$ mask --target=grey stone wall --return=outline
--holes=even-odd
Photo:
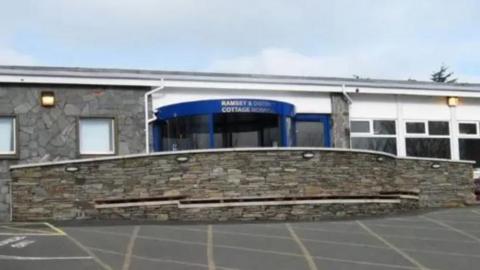
[[[332,113],[331,117],[333,125],[332,127],[333,147],[340,148],[350,148],[350,135],[349,112],[349,105],[345,98],[342,94],[334,93],[331,94],[332,108]]]
[[[77,125],[78,117],[99,116],[115,117],[117,128],[117,153],[121,155],[144,152],[144,116],[143,95],[147,89],[137,88],[106,87],[94,86],[66,86],[0,85],[0,115],[10,114],[15,116],[18,127],[18,155],[14,157],[0,157],[0,220],[5,220],[10,217],[8,213],[9,203],[8,189],[10,178],[8,170],[8,165],[72,159],[79,158],[77,146]],[[45,108],[40,105],[40,95],[41,91],[54,91],[57,103],[53,108]]]
[[[12,169],[13,215],[15,220],[72,219],[81,217],[94,218],[112,217],[113,213],[97,211],[93,201],[101,199],[140,198],[175,195],[181,195],[191,199],[257,197],[273,196],[278,197],[334,196],[359,195],[368,196],[391,192],[412,192],[419,193],[421,207],[461,206],[474,201],[472,172],[473,168],[472,163],[414,159],[398,159],[391,156],[363,151],[344,151],[312,149],[268,149],[175,153],[137,156],[103,160],[79,161],[66,164],[52,164],[44,166],[32,166]],[[134,217],[146,211],[145,216],[154,216],[161,213],[162,219],[186,216],[176,207],[146,210],[139,207],[121,210],[115,213],[127,217]],[[318,209],[329,209],[324,207],[305,206],[303,211],[312,219]],[[239,211],[248,216],[259,214],[254,207]],[[235,211],[229,208],[212,212],[220,221],[223,217],[221,211]],[[306,151],[314,152],[314,157],[306,160],[302,154]],[[79,168],[77,172],[66,172],[65,167]],[[201,217],[188,212],[189,219],[194,220]],[[180,162],[176,159],[181,156],[189,159],[185,162]],[[432,164],[438,164],[439,168],[434,168]],[[196,209],[199,216],[203,211]],[[288,208],[292,212],[296,208]]]

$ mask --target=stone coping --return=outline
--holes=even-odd
[[[475,164],[475,161],[463,160],[456,160],[433,158],[411,157],[398,157],[388,153],[376,151],[356,149],[338,148],[312,147],[257,147],[255,148],[229,148],[207,149],[173,151],[158,152],[147,154],[148,153],[126,155],[116,156],[100,157],[80,159],[46,162],[14,165],[10,166],[10,170],[33,167],[39,167],[61,165],[65,165],[98,161],[118,160],[136,158],[175,155],[182,155],[204,153],[253,152],[280,151],[314,151],[337,152],[346,152],[361,153],[374,154],[395,159],[418,160],[458,163]]]

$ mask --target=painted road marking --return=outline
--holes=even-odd
[[[92,257],[88,256],[65,257],[30,257],[16,256],[4,255],[0,255],[0,260],[24,260],[35,261],[54,260],[82,260],[93,259]]]
[[[128,270],[130,269],[131,261],[131,257],[132,255],[135,242],[136,239],[139,233],[140,227],[141,226],[135,226],[131,235],[126,251],[123,265],[122,270]]]
[[[476,215],[480,215],[480,211],[475,210],[471,210],[472,212],[478,214]]]
[[[213,237],[213,232],[212,225],[208,225],[207,230],[207,253],[208,269],[211,270],[215,270],[216,268],[215,262],[214,259]]]
[[[364,229],[364,230],[368,232],[373,236],[385,244],[398,253],[407,260],[413,264],[419,269],[424,270],[428,269],[428,268],[424,266],[419,262],[412,257],[407,254],[385,239],[373,231],[367,226],[363,223],[359,221],[356,221],[358,225]]]
[[[353,260],[330,257],[318,256],[313,256],[313,258],[326,261],[338,262],[371,266],[376,266],[395,269],[417,269],[416,267],[374,262],[366,261]],[[215,244],[215,247],[251,252],[279,255],[295,257],[304,257],[304,254],[299,254],[287,252],[282,252],[270,250],[243,247],[227,245],[223,245]],[[197,245],[206,246],[206,242],[197,242],[185,240],[177,240],[165,238],[155,237],[142,236],[138,236],[137,238],[146,240],[177,243],[189,245]],[[81,229],[77,228],[70,228],[74,230],[89,232],[107,234],[118,236],[129,237],[129,235],[121,233],[102,231]],[[132,255],[132,258],[151,260],[151,258],[143,257],[136,255]],[[88,247],[88,249],[93,250],[97,250],[101,251],[101,249],[96,247]],[[157,261],[168,262],[169,260],[164,259],[160,259]],[[217,270],[220,269],[227,269],[224,267],[216,266]],[[119,254],[125,255],[124,254],[116,252]],[[219,231],[215,231],[216,234]],[[369,234],[365,233],[367,235]]]
[[[4,226],[0,226],[2,228],[4,228],[8,230],[20,231],[22,232],[35,233],[46,234],[50,233],[49,231],[41,230],[31,229],[25,228],[21,228],[9,226],[3,225]]]
[[[188,262],[169,259],[157,258],[146,257],[137,255],[132,255],[132,258],[140,260],[144,260],[148,261],[164,263],[177,264],[189,266],[199,267],[208,269],[208,265],[199,263]],[[124,256],[125,254],[119,252],[93,247],[88,246],[89,249],[103,253],[109,254],[113,255]],[[217,266],[217,270],[239,270],[237,269],[218,266]]]
[[[82,250],[88,254],[102,269],[107,270],[113,270],[112,268],[101,260],[90,250],[82,244],[79,241],[67,234],[62,230],[48,223],[43,223],[46,225],[53,229],[53,230],[66,237],[76,245]]]
[[[478,242],[480,242],[480,238],[472,234],[466,232],[462,230],[456,228],[452,226],[437,220],[424,216],[422,216],[422,218],[431,222],[442,226],[456,232],[465,236]]]
[[[7,238],[7,239],[0,241],[0,247],[14,243],[25,239],[27,237],[25,236],[17,236],[15,237]]]
[[[22,241],[21,241],[11,245],[12,248],[22,248],[27,247],[27,246],[32,244],[36,242],[33,240],[24,240]]]
[[[46,223],[42,223],[47,226],[57,233],[59,235],[66,235],[66,233],[62,230],[56,227],[49,223],[45,222]]]
[[[287,223],[286,226],[291,236],[300,248],[302,252],[310,270],[318,270],[317,266],[316,266],[315,262],[310,253],[306,247],[300,239],[293,229],[290,224]]]

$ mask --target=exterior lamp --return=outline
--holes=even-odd
[[[188,161],[189,159],[189,157],[185,156],[178,156],[177,158],[176,156],[176,161],[180,163],[183,163]]]
[[[55,104],[55,97],[54,92],[50,91],[43,91],[45,92],[41,92],[41,105],[44,107],[53,107]]]
[[[448,106],[452,107],[456,107],[459,103],[459,98],[457,97],[447,97],[447,102]]]
[[[307,160],[312,158],[314,157],[314,153],[312,152],[304,152],[303,154],[302,152],[302,156],[304,159],[308,159]]]

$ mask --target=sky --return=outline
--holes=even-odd
[[[429,80],[432,72],[438,70],[442,64],[448,66],[460,82],[480,82],[480,0],[214,0],[0,0],[0,65],[22,65],[143,69],[271,74],[360,78]]]

